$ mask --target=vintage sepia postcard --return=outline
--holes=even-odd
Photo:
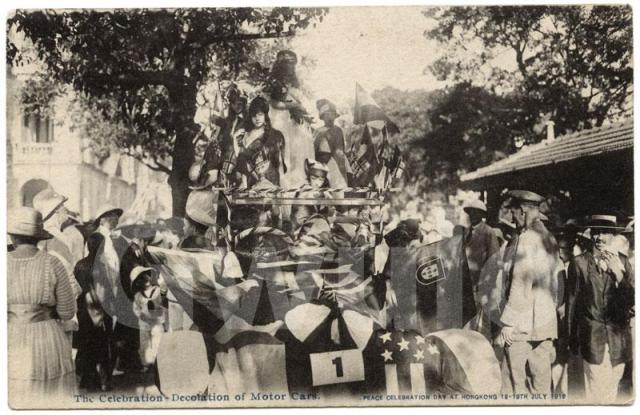
[[[16,9],[6,15],[7,223],[6,285],[9,406],[15,409],[54,409],[564,405],[628,405],[634,402],[634,345],[633,30],[631,5],[537,5],[523,6],[267,7],[80,9]]]

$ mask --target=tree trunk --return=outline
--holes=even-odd
[[[172,171],[169,178],[169,182],[172,192],[172,216],[185,217],[186,213],[185,209],[187,200],[190,190],[188,172],[194,160],[194,149],[193,138],[198,131],[197,126],[194,121],[196,109],[196,97],[197,91],[195,86],[184,84],[169,89],[169,99],[172,106],[174,108],[173,119],[176,135],[172,159]]]

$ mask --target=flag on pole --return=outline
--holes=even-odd
[[[220,130],[220,128],[223,124],[225,119],[224,109],[223,94],[221,90],[220,85],[218,83],[216,92],[212,101],[212,105],[210,108],[210,121],[213,126],[217,127],[217,130]]]
[[[365,187],[369,186],[379,172],[381,168],[377,155],[376,147],[371,138],[369,128],[366,124],[359,139],[353,143],[350,153],[350,163],[352,167],[353,177],[353,185],[357,187]]]
[[[365,124],[372,121],[384,121],[389,134],[396,134],[400,131],[398,127],[386,114],[362,86],[356,83],[356,88],[354,114],[354,124]]]

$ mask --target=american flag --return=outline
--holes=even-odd
[[[425,394],[427,390],[427,383],[425,377],[425,364],[439,358],[439,351],[436,345],[416,332],[408,331],[383,331],[375,332],[377,345],[379,346],[380,356],[384,361],[386,391],[387,395],[408,393],[417,394]]]

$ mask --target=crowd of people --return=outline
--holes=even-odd
[[[304,342],[319,322],[310,320],[296,307],[314,305],[326,310],[327,326],[318,332],[318,341],[331,350],[350,342],[364,348],[347,320],[366,326],[350,311],[371,321],[370,333],[394,329],[393,314],[399,306],[389,269],[391,249],[412,249],[449,240],[460,241],[458,261],[468,280],[473,315],[460,327],[483,334],[501,368],[502,392],[509,394],[564,394],[578,399],[577,384],[582,384],[588,402],[614,402],[632,366],[632,323],[634,314],[633,221],[620,225],[618,217],[597,211],[585,221],[568,220],[561,226],[551,225],[542,208],[548,198],[524,189],[505,192],[496,224],[489,225],[486,204],[475,198],[452,210],[443,202],[429,202],[410,192],[391,193],[388,186],[400,163],[387,161],[385,147],[372,147],[370,136],[348,150],[342,130],[333,123],[338,116],[335,106],[324,98],[316,103],[323,126],[312,132],[305,120],[309,116],[296,97],[295,54],[285,50],[278,55],[267,97],[259,96],[249,102],[237,88],[228,91],[229,115],[220,121],[217,136],[205,146],[191,170],[192,189],[186,207],[186,217],[139,224],[118,224],[124,210],[105,204],[90,222],[81,222],[64,206],[68,199],[48,189],[35,196],[32,207],[21,207],[9,213],[10,251],[8,257],[9,372],[13,396],[27,398],[34,393],[72,396],[74,390],[105,391],[112,389],[114,374],[147,371],[154,366],[164,333],[191,329],[215,336],[233,319],[237,327],[265,327],[278,321],[287,321],[289,343]],[[174,274],[162,272],[163,259],[154,254],[153,247],[170,251],[209,252],[215,264],[211,270],[181,269]],[[232,204],[226,192],[239,192],[255,198],[285,194],[290,203]],[[427,285],[431,274],[418,272],[401,278]],[[176,274],[193,282],[192,292],[176,281]],[[393,355],[385,348],[383,364]],[[416,349],[416,359],[424,359],[422,349]],[[348,199],[357,203],[327,203]]]
[[[596,214],[586,217],[569,217],[562,223],[550,223],[549,199],[529,191],[512,191],[505,194],[494,227],[487,224],[488,211],[485,204],[477,199],[447,206],[441,200],[428,201],[428,197],[408,196],[421,206],[422,213],[410,204],[400,203],[392,216],[416,219],[420,223],[423,240],[430,242],[451,236],[453,225],[443,216],[444,206],[448,208],[448,216],[463,227],[466,260],[474,285],[475,297],[480,313],[466,326],[484,334],[493,344],[503,369],[503,391],[519,393],[563,393],[574,398],[586,397],[589,402],[614,403],[619,392],[628,394],[631,389],[634,305],[634,217],[620,218],[613,214]],[[460,221],[459,206],[466,213]]]
[[[34,199],[34,208],[23,207],[12,212],[9,219],[10,251],[8,261],[9,358],[12,387],[40,393],[70,393],[78,387],[88,390],[110,390],[114,373],[147,371],[153,364],[164,332],[189,329],[217,332],[225,320],[215,307],[196,307],[188,313],[153,265],[147,246],[157,246],[169,249],[226,250],[224,231],[206,224],[216,220],[216,215],[203,215],[204,206],[200,204],[188,211],[198,220],[177,218],[146,225],[117,226],[122,209],[105,206],[91,223],[91,231],[69,220],[63,197],[47,189]],[[461,233],[465,260],[472,283],[477,313],[464,327],[482,333],[492,345],[502,368],[503,393],[562,393],[575,398],[583,395],[592,402],[615,402],[618,392],[629,388],[630,376],[632,356],[631,325],[634,317],[633,226],[620,226],[615,215],[592,215],[582,227],[571,221],[561,228],[548,228],[539,207],[545,198],[530,191],[510,191],[501,209],[510,219],[502,218],[495,228],[486,224],[487,208],[479,199],[464,204],[468,226],[455,225],[452,234]],[[271,254],[279,242],[289,238],[289,248],[311,247],[304,238],[319,238],[324,230],[350,241],[359,240],[361,246],[377,247],[400,229],[410,229],[404,245],[432,243],[447,238],[448,225],[437,222],[425,225],[414,216],[391,225],[398,214],[383,214],[383,228],[375,228],[360,207],[357,216],[350,211],[293,213],[290,233],[273,234],[275,228],[261,226],[261,209],[241,210],[241,216],[232,218],[232,231],[236,238],[235,247],[224,255],[221,274],[244,283],[258,251]],[[316,287],[315,299],[341,305],[340,290],[324,289],[321,284]],[[274,315],[264,319],[259,305],[245,319],[251,324],[268,324],[284,316]],[[374,309],[382,311],[393,295],[388,293]],[[255,283],[240,288],[241,295],[260,285]],[[84,249],[74,251],[74,241],[83,241]],[[379,266],[369,274],[384,274],[384,266]],[[314,172],[327,175],[325,168]],[[260,304],[260,293],[253,303]]]

